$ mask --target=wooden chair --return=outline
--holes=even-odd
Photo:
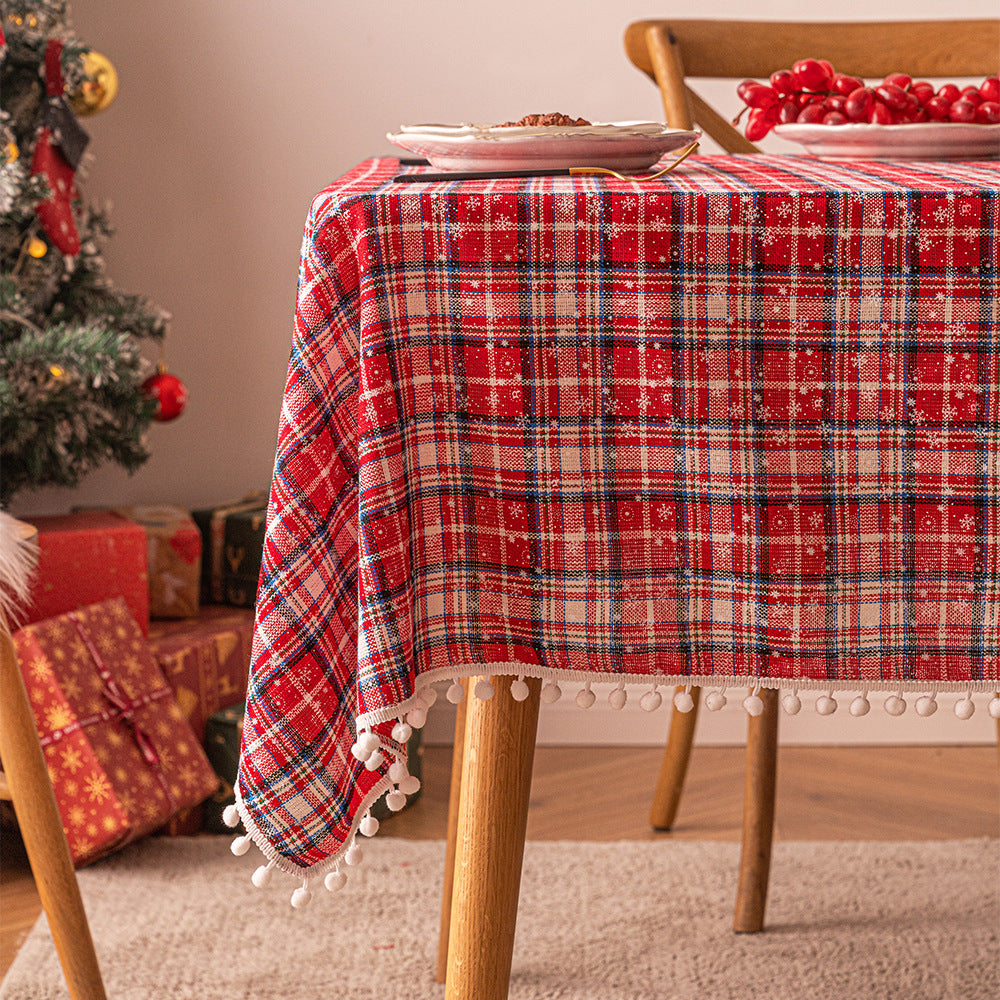
[[[903,71],[915,77],[942,78],[983,77],[997,72],[1000,61],[1000,20],[851,23],[788,23],[714,20],[637,20],[626,28],[623,44],[630,61],[659,85],[667,124],[686,130],[698,125],[728,153],[757,153],[761,151],[688,86],[688,78],[752,79],[766,80],[770,73],[807,57],[826,58],[839,70],[866,79],[879,79],[892,72]],[[753,933],[763,928],[774,818],[777,732],[777,693],[761,691],[765,712],[749,719],[742,854],[734,919],[734,930]],[[674,824],[690,756],[700,692],[694,688],[695,709],[686,714],[674,709],[667,744],[650,814],[651,826],[666,830]]]
[[[69,849],[7,621],[0,612],[0,758],[4,766],[0,778],[0,797],[12,802],[41,902],[49,924],[70,996],[74,1000],[107,1000]]]
[[[660,89],[668,125],[689,130],[695,123],[729,153],[761,152],[688,85],[688,78],[745,79],[766,80],[770,73],[805,57],[826,58],[837,70],[867,79],[879,79],[892,72],[903,71],[915,77],[981,77],[997,73],[1000,48],[1000,20],[957,20],[844,23],[795,23],[712,20],[640,20],[629,25],[624,36],[625,51],[631,62],[653,79]]]

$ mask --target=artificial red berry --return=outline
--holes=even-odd
[[[799,111],[798,103],[792,98],[787,97],[781,101],[778,111],[778,124],[787,124],[796,122]]]
[[[776,117],[771,109],[759,108],[754,108],[750,113],[745,131],[746,138],[753,142],[763,139],[771,130],[776,121]]]
[[[839,94],[834,94],[826,97],[823,102],[823,106],[827,112],[837,112],[843,115],[847,98]]]
[[[838,111],[827,111],[822,118],[822,124],[830,126],[841,125],[846,123],[847,119],[845,115]]]
[[[821,103],[811,103],[800,109],[796,122],[803,124],[816,124],[821,122],[827,113]]]
[[[943,97],[948,100],[949,103],[952,103],[958,99],[960,95],[960,91],[956,84],[949,83],[940,87],[937,92],[937,95]]]
[[[924,108],[930,120],[935,121],[943,121],[947,119],[951,104],[945,96],[934,96],[925,102]]]
[[[792,68],[793,76],[801,88],[812,91],[821,91],[826,89],[832,75],[832,68],[824,61],[813,59],[804,59],[796,62]]]
[[[856,89],[864,86],[864,82],[860,79],[856,77],[841,73],[834,73],[832,80],[832,87],[837,93],[846,97]]]
[[[912,77],[904,73],[893,73],[886,76],[883,81],[884,84],[892,84],[905,91],[909,88],[912,83]]]
[[[880,101],[876,100],[872,105],[868,113],[868,123],[875,124],[885,125],[893,123],[893,113],[885,104]]]
[[[984,101],[996,102],[1000,101],[1000,80],[996,77],[989,77],[979,86],[979,92]]]
[[[907,100],[906,92],[896,84],[892,83],[883,83],[875,88],[875,93],[891,110],[901,110],[906,106]]]
[[[975,119],[975,123],[986,124],[996,124],[1000,123],[1000,102],[994,101],[984,101],[976,108]]]
[[[968,100],[975,105],[978,106],[984,99],[976,87],[969,86],[962,89],[961,94],[961,99]]]
[[[911,84],[908,91],[915,96],[921,105],[925,105],[935,94],[933,85],[927,81],[918,81]]]
[[[788,70],[780,70],[771,74],[769,80],[771,87],[780,95],[784,96],[792,93],[796,88],[796,83],[793,74]]]
[[[756,83],[745,88],[742,98],[749,107],[757,109],[768,109],[776,106],[779,100],[779,96],[771,87]]]
[[[974,122],[975,118],[977,105],[966,99],[962,98],[952,103],[949,110],[949,120],[953,122],[966,123]]]
[[[844,112],[851,121],[866,121],[874,100],[874,92],[869,88],[862,86],[852,91],[845,100]]]

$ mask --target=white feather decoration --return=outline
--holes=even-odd
[[[15,628],[24,606],[29,600],[32,580],[38,557],[37,532],[29,525],[16,519],[0,510],[0,622],[6,622],[11,629]]]

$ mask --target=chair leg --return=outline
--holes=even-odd
[[[778,690],[762,689],[758,692],[765,706],[761,715],[749,718],[746,759],[744,808],[741,858],[733,929],[738,932],[757,932],[763,930],[773,836],[775,801],[778,713]]]
[[[669,830],[674,823],[681,796],[689,762],[700,701],[701,688],[693,687],[690,692],[694,700],[694,709],[686,713],[673,709],[667,742],[657,782],[649,819],[651,826],[658,830]]]
[[[508,993],[541,686],[540,678],[526,679],[530,693],[525,701],[517,702],[505,691],[499,692],[499,678],[491,678],[498,693],[486,702],[469,695],[465,734],[445,1000],[505,1000]]]
[[[10,635],[4,626],[0,631],[0,728],[0,752],[11,796],[41,902],[49,924],[70,996],[74,1000],[107,1000],[69,850],[28,699]]]
[[[457,706],[448,809],[446,852],[438,948],[435,976],[436,981],[443,984],[446,980],[457,838],[458,816],[462,777],[466,718],[469,693],[468,681],[460,681],[466,693]]]

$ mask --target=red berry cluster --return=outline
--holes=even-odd
[[[750,110],[745,132],[750,141],[759,141],[777,124],[800,123],[835,125],[850,123],[899,124],[926,122],[952,122],[986,124],[1000,123],[1000,79],[990,76],[981,85],[961,88],[951,82],[938,88],[926,81],[915,81],[905,73],[891,73],[877,86],[867,86],[860,78],[836,71],[828,60],[810,58],[797,61],[790,69],[778,70],[770,75],[769,84],[745,79],[737,89],[738,96]]]

